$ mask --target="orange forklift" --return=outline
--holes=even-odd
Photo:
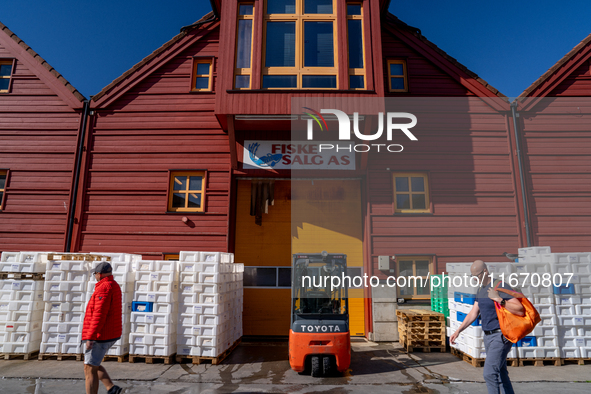
[[[327,376],[344,372],[350,367],[351,353],[348,307],[348,290],[344,278],[347,274],[346,265],[346,255],[323,252],[319,254],[294,254],[292,265],[292,293],[291,326],[289,337],[289,359],[291,368],[301,374],[311,373],[312,377]]]

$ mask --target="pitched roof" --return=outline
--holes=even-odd
[[[46,61],[29,46],[6,26],[0,22],[0,29],[17,44],[21,47],[33,58],[48,71],[58,80],[81,102],[85,100],[85,97]]]
[[[420,30],[407,24],[389,12],[385,17],[386,21],[408,31],[424,43],[449,62],[472,78],[477,81],[496,96],[502,98],[507,99],[507,97],[487,82],[447,53],[432,42],[422,35]]]
[[[558,71],[578,53],[586,46],[591,42],[591,34],[590,34],[564,56],[555,64],[531,85],[521,93],[519,97],[527,97],[538,88],[553,75]]]
[[[104,87],[101,91],[92,97],[92,101],[96,102],[110,90],[124,80],[129,76],[148,63],[153,59],[172,46],[189,33],[191,29],[190,28],[183,31],[177,35],[147,56],[108,85]],[[213,16],[213,10],[195,22],[192,26],[200,22],[206,21]]]

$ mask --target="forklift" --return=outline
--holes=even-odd
[[[349,368],[351,357],[351,347],[349,325],[348,302],[348,290],[343,277],[347,275],[346,264],[346,255],[323,252],[316,254],[294,254],[292,264],[292,287],[291,326],[289,334],[289,359],[291,368],[301,374],[311,373],[312,377],[331,376],[337,371],[342,374]],[[335,277],[339,278],[338,285]]]

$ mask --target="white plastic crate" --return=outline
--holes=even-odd
[[[518,255],[523,257],[528,256],[533,256],[543,254],[547,254],[551,253],[551,248],[548,246],[536,246],[538,247],[534,247],[520,248],[518,250]]]
[[[537,349],[540,356],[540,358],[559,358],[560,356],[560,352],[558,347],[538,347]]]
[[[587,294],[591,294],[591,284],[587,283],[579,283],[581,284],[576,284],[574,285],[575,289],[575,294],[580,295]]]
[[[572,273],[575,275],[579,275],[584,274],[591,275],[591,264],[589,263],[574,263],[571,265],[572,269]]]
[[[147,323],[164,324],[168,324],[173,323],[173,318],[171,314],[153,313],[135,312],[130,313],[130,319],[131,323]]]
[[[178,301],[178,293],[162,292],[144,292],[136,291],[133,297],[134,301],[146,302],[165,303],[172,303]]]
[[[199,321],[198,315],[196,315],[192,313],[181,313],[183,314],[179,314],[178,322],[178,326],[192,326],[198,324],[198,319]]]
[[[26,273],[41,273],[45,272],[45,264],[39,263],[32,263],[10,262],[2,262],[0,265],[0,272]]]
[[[576,315],[582,315],[591,316],[591,305],[587,304],[579,304],[575,306],[576,310]]]
[[[20,312],[28,311],[32,311],[41,310],[45,307],[43,301],[10,301],[8,302],[4,302],[0,303],[0,311],[22,311]]]
[[[216,347],[200,346],[198,346],[199,352],[200,352],[200,356],[205,357],[216,357],[225,350],[220,349]]]
[[[199,324],[202,325],[206,325],[215,326],[219,324],[221,319],[220,320],[220,316],[216,315],[200,315],[199,320]]]
[[[38,340],[33,342],[20,342],[4,343],[2,346],[2,353],[10,353],[14,354],[21,353],[29,353],[34,352],[39,350],[40,348],[41,341]]]
[[[179,254],[179,261],[182,262],[196,262],[199,260],[200,256],[200,252],[190,251],[181,251]]]
[[[199,294],[203,292],[203,289],[201,284],[197,283],[181,283],[180,290],[181,293],[188,293],[190,294],[195,293]]]
[[[46,263],[46,271],[81,271],[90,272],[91,266],[88,261],[74,260],[51,260]]]
[[[174,282],[154,281],[152,283],[152,291],[155,292],[178,292],[178,283]]]
[[[194,272],[198,272],[201,264],[193,261],[190,262],[186,261],[179,261],[178,265],[178,269],[181,273],[185,272],[187,273]]]
[[[44,322],[42,326],[42,332],[47,333],[73,334],[81,334],[83,326],[83,323],[77,322],[72,323],[58,322]]]
[[[4,263],[7,262],[11,263],[12,262],[16,263],[20,261],[20,252],[2,252],[1,256],[0,257],[0,262]]]
[[[129,353],[129,344],[124,344],[126,345],[114,345],[107,351],[107,355],[114,356],[121,356],[126,354]]]
[[[559,326],[561,327],[557,327],[558,332],[558,336],[561,338],[575,338],[579,336],[578,329],[576,326]]]
[[[176,309],[177,305],[178,304],[168,303],[159,303],[155,302],[153,305],[153,312],[156,313],[174,313]]]
[[[175,353],[177,347],[176,343],[172,343],[168,345],[153,345],[149,347],[149,351],[150,355],[157,356],[162,356],[164,357],[172,355]]]
[[[194,304],[198,303],[199,299],[199,294],[195,293],[181,293],[180,296],[180,303],[183,304]]]
[[[581,297],[576,295],[554,295],[555,301],[556,306],[561,305],[573,305],[580,304],[581,302]]]
[[[176,342],[178,347],[180,345],[189,347],[190,346],[195,346],[195,336],[185,335],[177,335],[177,336]]]
[[[84,303],[78,302],[45,302],[45,311],[48,312],[85,312]]]
[[[150,272],[150,275],[149,280],[156,283],[157,282],[168,282],[166,283],[174,282],[178,279],[177,272],[175,271],[159,271],[155,272]]]
[[[559,316],[558,318],[559,326],[591,326],[591,316]]]
[[[556,326],[556,321],[557,323],[556,316],[554,315],[540,315],[541,320],[539,324],[540,325],[548,327]]]
[[[224,298],[221,294],[217,293],[203,293],[199,295],[199,302],[202,304],[218,304],[221,302],[223,302]]]
[[[148,281],[144,281],[136,280],[134,285],[135,291],[136,292],[151,292],[152,290],[152,282]]]
[[[137,344],[131,343],[129,344],[130,354],[137,355],[149,355],[149,345],[141,344]]]
[[[164,260],[162,261],[154,261],[154,271],[162,271],[173,272],[177,270],[177,266],[178,262],[174,260]]]
[[[579,347],[561,347],[560,350],[561,358],[580,358],[580,351]]]
[[[536,339],[538,348],[539,347],[549,347],[554,348],[558,347],[558,338],[556,337],[537,337]]]
[[[194,331],[195,335],[206,336],[213,337],[211,336],[216,336],[222,332],[218,332],[218,326],[204,325],[197,325],[195,326],[194,327]]]
[[[199,272],[180,272],[180,279],[179,279],[181,283],[186,283],[190,284],[199,282]],[[183,287],[181,284],[181,288]],[[198,263],[193,263],[196,264]]]
[[[556,308],[556,315],[560,317],[561,316],[572,316],[576,315],[576,309],[574,305],[556,305],[555,310]]]
[[[202,262],[208,262],[221,263],[222,261],[222,253],[220,252],[201,252],[199,257],[199,261]]]
[[[155,261],[145,260],[141,260],[143,261],[138,261],[136,264],[136,271],[139,272],[139,271],[148,272],[154,271],[154,265]]]
[[[11,319],[5,321],[11,321],[15,322],[24,323],[42,320],[44,311],[41,309],[30,311],[10,311],[11,315]]]
[[[10,291],[8,290],[17,291],[43,291],[43,281],[31,280],[23,280],[7,279],[5,280],[0,280],[0,290],[5,291]]]
[[[150,326],[153,324],[147,323],[131,323],[131,326],[130,333],[139,334],[150,334]]]
[[[177,355],[186,356],[192,355],[191,354],[191,352],[193,345],[185,345],[177,342]]]

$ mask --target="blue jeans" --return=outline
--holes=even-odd
[[[484,335],[484,341],[486,356],[484,367],[483,376],[485,380],[489,394],[497,394],[501,393],[508,394],[514,394],[511,382],[508,374],[506,358],[511,349],[513,343],[506,339],[501,332],[488,335]]]

